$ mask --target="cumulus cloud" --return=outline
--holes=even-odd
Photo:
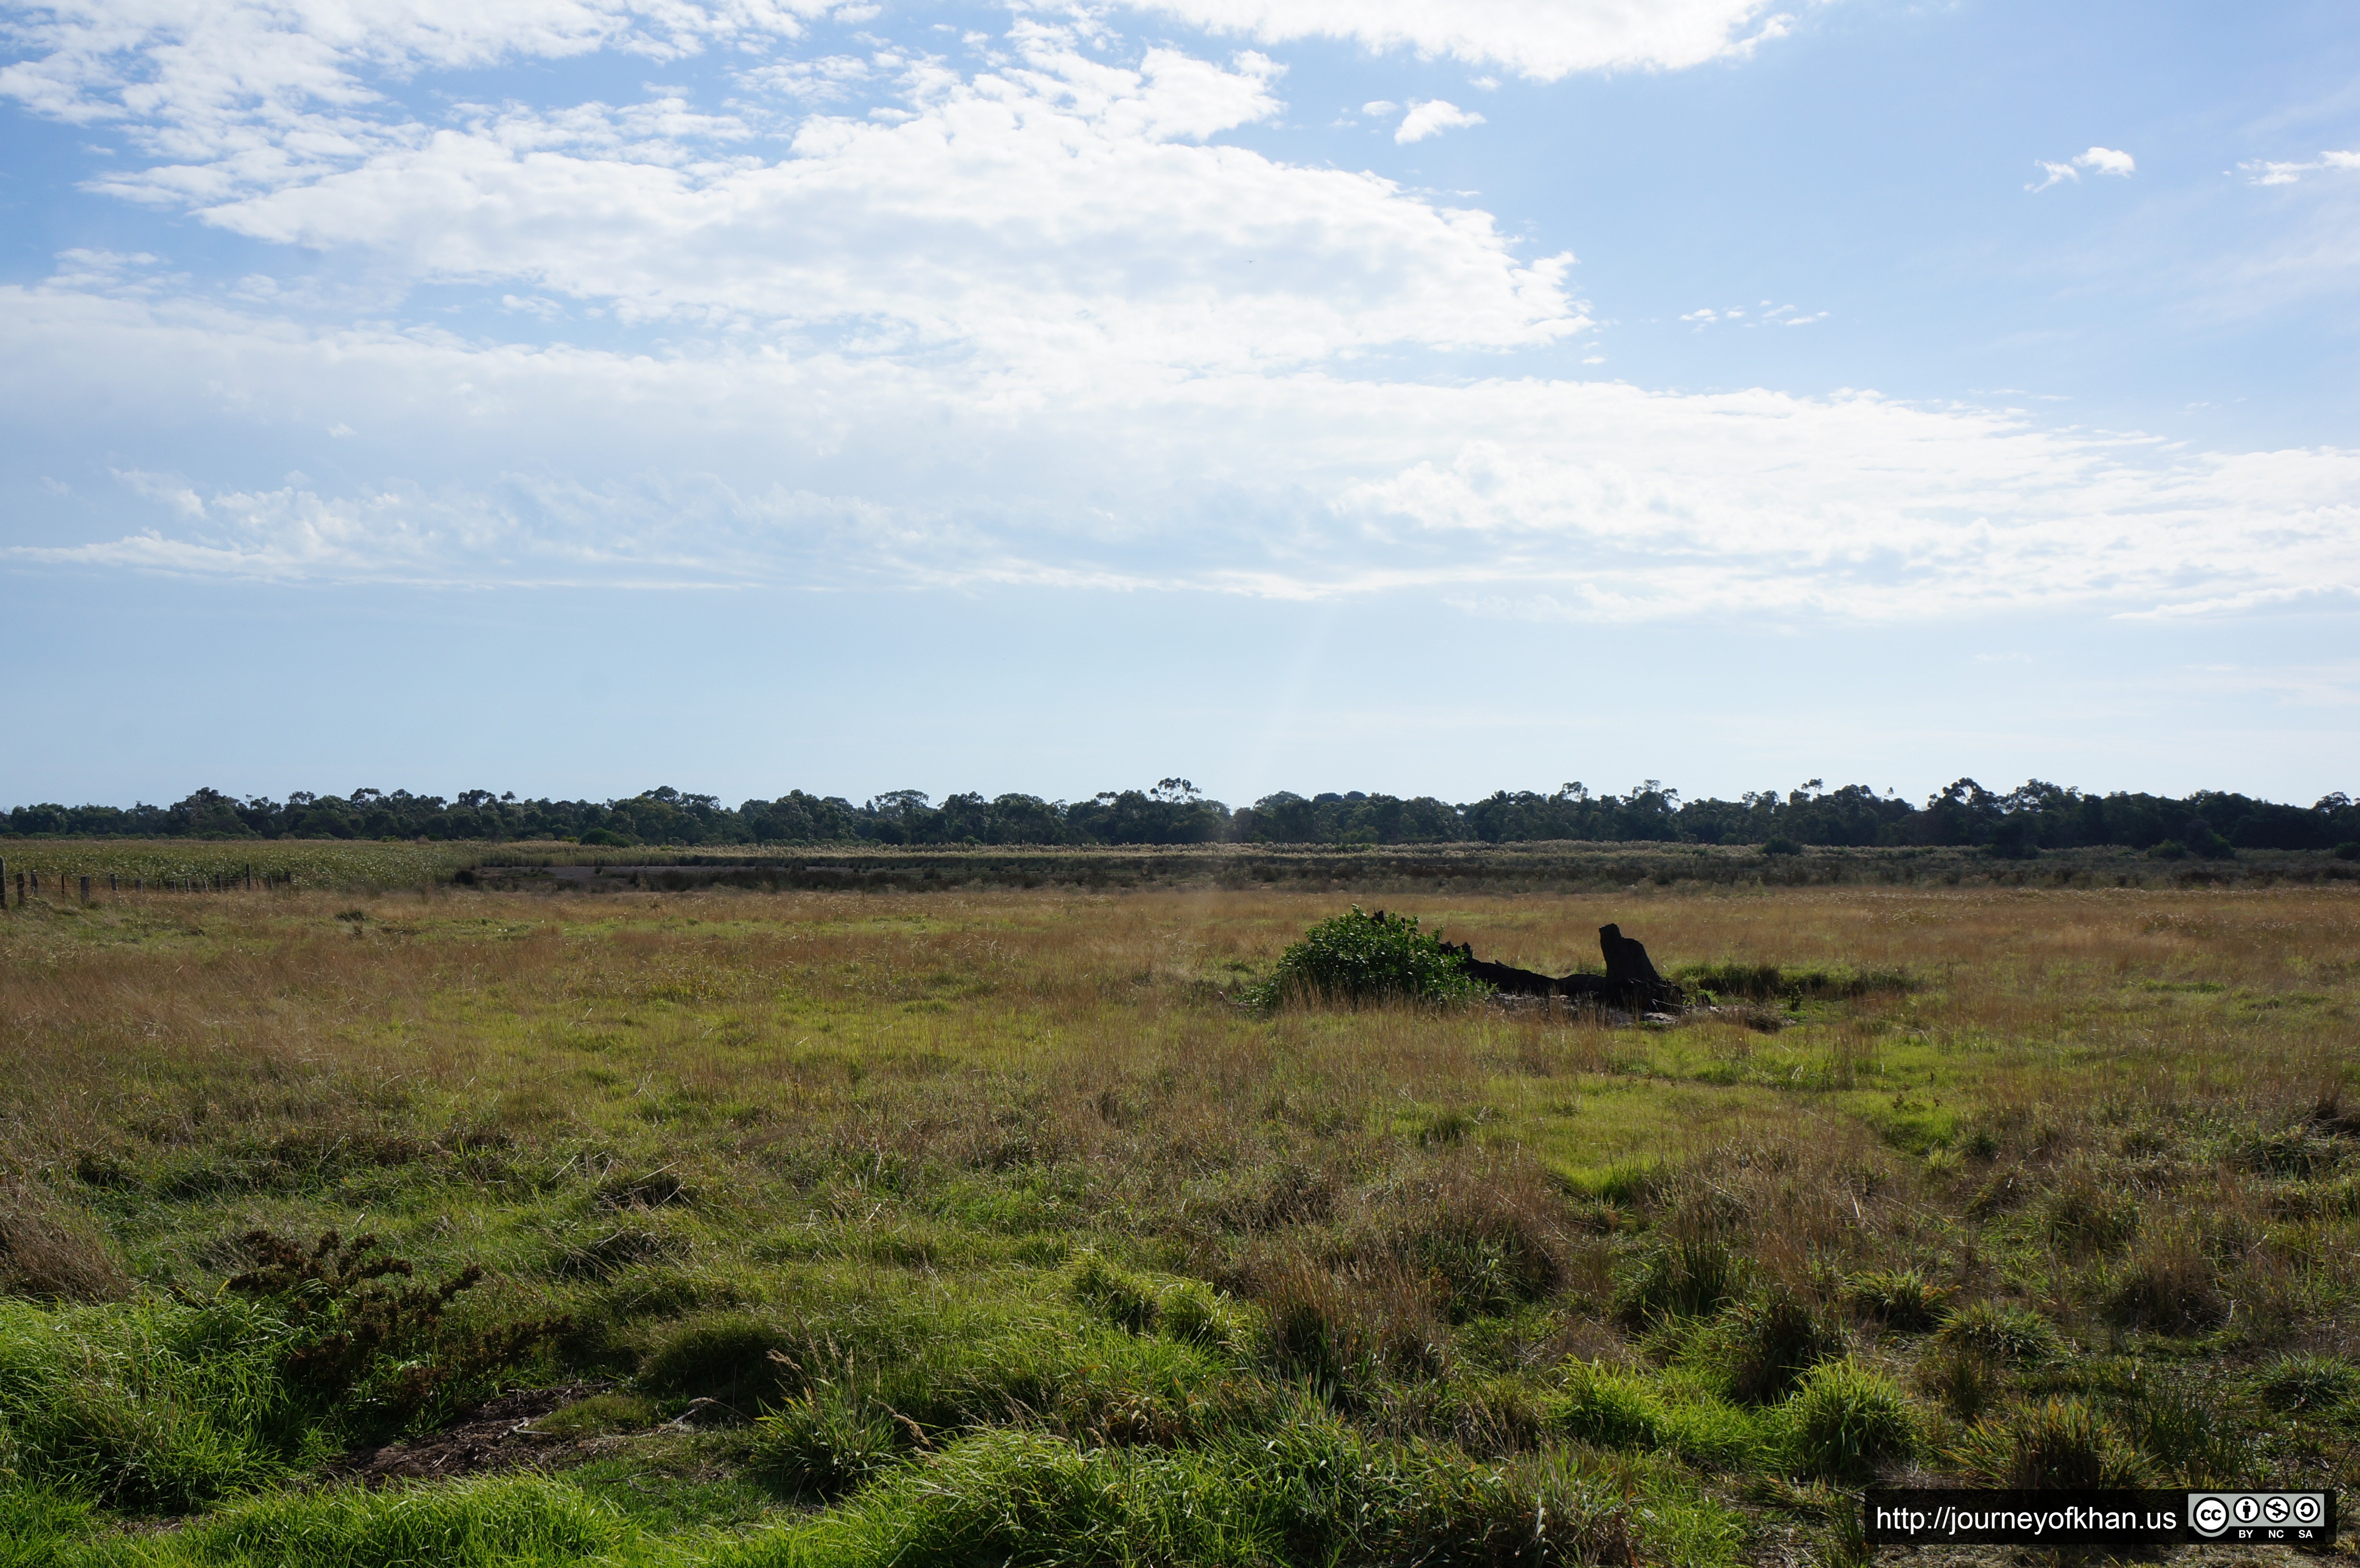
[[[1272,43],[1316,37],[1348,39],[1379,51],[1402,49],[1503,68],[1531,78],[1553,81],[1576,72],[1623,70],[1677,70],[1748,52],[1787,31],[1788,18],[1763,0],[1459,0],[1442,5],[1428,0],[1137,0],[1140,5],[1208,29],[1239,32]]]
[[[1485,124],[1484,116],[1478,113],[1460,109],[1447,101],[1438,99],[1412,103],[1393,139],[1399,144],[1409,144],[1454,129]]]
[[[1523,258],[1485,212],[1440,207],[1374,175],[1287,165],[1213,138],[1277,113],[1279,66],[1251,51],[1224,65],[1151,48],[1134,68],[1093,60],[1059,29],[1019,26],[1008,64],[965,76],[927,61],[904,65],[899,87],[909,112],[890,122],[819,114],[800,121],[785,158],[728,157],[742,125],[667,99],[618,110],[594,104],[554,113],[513,108],[366,153],[341,170],[283,179],[267,191],[188,197],[206,222],[262,241],[380,254],[419,278],[500,283],[515,299],[573,296],[632,321],[677,320],[726,329],[858,329],[880,342],[959,347],[1043,366],[1086,365],[1098,356],[1176,366],[1301,361],[1390,343],[1501,349],[1553,341],[1589,324],[1566,286],[1569,256]]]
[[[2318,172],[2340,172],[2360,169],[2360,150],[2331,151],[2322,152],[2317,159],[2300,162],[2247,161],[2237,166],[2249,183],[2259,185],[2280,185],[2296,183],[2308,174]]]
[[[2062,182],[2079,182],[2082,170],[2126,178],[2136,171],[2135,158],[2126,152],[2096,146],[2063,163],[2035,159],[2036,167],[2043,170],[2045,177],[2040,182],[2026,186],[2027,191],[2038,192]]]

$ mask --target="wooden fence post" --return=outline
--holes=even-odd
[[[85,874],[79,878],[80,902],[86,907],[91,901],[91,877]]]

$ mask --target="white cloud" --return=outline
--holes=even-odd
[[[1485,124],[1484,116],[1478,113],[1459,109],[1447,101],[1437,99],[1412,103],[1394,137],[1397,144],[1414,143],[1448,130]]]
[[[1376,100],[1363,104],[1360,112],[1364,114],[1372,117],[1387,117],[1400,111],[1400,105],[1389,101]]]
[[[393,302],[365,326],[301,327],[301,267],[200,295],[154,255],[70,250],[47,285],[0,289],[0,417],[48,469],[104,430],[116,488],[104,528],[11,551],[11,559],[295,580],[671,583],[1054,583],[1315,597],[1413,585],[1496,609],[1629,618],[1765,606],[1871,619],[2064,602],[2146,614],[2360,591],[2360,455],[2337,450],[2198,454],[1993,412],[1755,391],[1699,397],[1447,366],[1411,351],[1547,346],[1590,327],[1565,256],[1528,257],[1487,214],[1366,174],[1289,164],[1221,138],[1283,114],[1281,67],[1251,51],[1218,62],[1164,47],[1126,55],[1088,18],[1053,27],[1022,17],[968,69],[885,47],[791,61],[764,51],[821,8],[547,0],[467,10],[453,0],[290,0],[187,13],[127,0],[53,12],[0,87],[60,119],[113,120],[158,160],[99,183],[260,242],[347,255]],[[1527,73],[1695,62],[1768,35],[1759,5],[1487,5],[1204,3],[1212,24],[1492,59]],[[668,87],[636,103],[462,104],[429,124],[392,93],[414,72],[608,48],[664,58],[727,44],[743,99],[716,113]],[[400,289],[429,283],[474,287],[479,332],[662,323],[611,351],[465,340],[421,307],[400,321]],[[1826,319],[1767,301],[1682,317],[1727,331]],[[1436,99],[1409,107],[1403,142],[1480,118]],[[2128,173],[2129,157],[2094,147],[2058,170]],[[174,460],[128,451],[168,429]]]
[[[2063,163],[2035,159],[2036,167],[2045,171],[2046,178],[2038,183],[2026,186],[2027,191],[2038,192],[2062,182],[2079,182],[2083,170],[2127,179],[2136,170],[2135,158],[2126,152],[2094,146]]]
[[[803,120],[782,160],[729,156],[736,121],[692,114],[677,101],[541,114],[515,109],[457,129],[426,130],[343,169],[198,205],[206,222],[272,243],[375,251],[419,278],[505,284],[512,299],[569,296],[599,303],[627,321],[674,320],[727,330],[855,330],[877,344],[956,346],[1045,367],[1106,358],[1176,366],[1303,361],[1392,343],[1498,349],[1552,341],[1588,324],[1564,287],[1570,257],[1519,258],[1487,213],[1438,207],[1374,175],[1291,166],[1209,139],[1278,112],[1276,64],[1249,52],[1225,67],[1155,48],[1133,69],[1098,63],[1055,29],[1019,27],[1013,61],[967,77],[928,63],[904,72],[905,117],[892,124],[820,114]]]
[[[2360,169],[2360,150],[2331,151],[2322,152],[2317,159],[2304,162],[2248,161],[2238,166],[2249,183],[2259,185],[2278,185],[2296,183],[2306,174],[2323,171],[2338,172]]]
[[[1786,33],[1789,21],[1765,0],[1455,0],[1444,5],[1429,0],[1137,0],[1144,7],[1208,28],[1245,33],[1270,43],[1320,37],[1351,40],[1376,50],[1409,49],[1424,56],[1448,56],[1472,64],[1500,66],[1529,77],[1549,81],[1580,71],[1680,69],[1746,52]]]
[[[253,452],[212,473],[123,475],[145,518],[102,535],[13,552],[16,559],[273,578],[471,583],[1045,584],[1181,589],[1302,599],[1420,587],[1489,612],[1630,619],[1775,610],[1874,620],[2069,604],[2123,613],[2221,611],[2360,591],[2360,452],[2189,452],[2140,438],[2044,427],[2012,412],[1903,405],[1865,393],[1815,399],[1762,391],[1705,396],[1510,376],[1434,386],[1292,370],[1054,383],[928,357],[715,349],[666,360],[574,349],[496,347],[383,331],[298,334],[265,319],[55,289],[0,291],[1,417],[44,450],[104,410],[118,429],[173,419],[206,451]],[[300,431],[324,407],[362,432],[339,444],[339,485],[286,480],[271,431]]]

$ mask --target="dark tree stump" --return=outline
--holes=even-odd
[[[1678,1005],[1679,991],[1656,972],[1640,942],[1621,936],[1618,926],[1609,924],[1600,931],[1607,968],[1605,975],[1578,972],[1558,977],[1475,958],[1470,943],[1441,944],[1444,951],[1460,956],[1468,974],[1502,994],[1580,1000],[1627,1007],[1634,1010]]]
[[[1622,935],[1618,925],[1611,923],[1600,928],[1601,945],[1607,971],[1606,980],[1609,989],[1635,1006],[1674,1004],[1677,999],[1677,989],[1664,980],[1653,965],[1641,942]]]

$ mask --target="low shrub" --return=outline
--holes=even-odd
[[[1976,1423],[1957,1439],[1947,1458],[1965,1475],[1994,1486],[2022,1489],[2085,1489],[2137,1487],[2150,1478],[2143,1462],[2115,1427],[2084,1399],[2060,1397],[2017,1407],[2000,1418]]]
[[[1319,921],[1284,952],[1272,974],[1250,993],[1250,999],[1265,1007],[1290,1002],[1368,1003],[1391,1001],[1454,1002],[1481,996],[1489,989],[1468,975],[1462,956],[1444,951],[1437,936],[1422,931],[1417,917],[1364,912],[1356,905],[1348,912]]]
[[[308,1245],[265,1229],[244,1235],[237,1247],[253,1267],[225,1281],[224,1292],[265,1303],[295,1333],[281,1371],[292,1393],[321,1411],[339,1404],[377,1411],[381,1424],[398,1426],[438,1400],[446,1406],[481,1392],[492,1376],[520,1365],[572,1326],[563,1317],[546,1316],[456,1330],[445,1321],[452,1301],[481,1282],[486,1271],[472,1263],[437,1284],[396,1284],[414,1278],[412,1264],[383,1251],[373,1236],[344,1238],[330,1230]]]
[[[1823,1363],[1809,1369],[1790,1403],[1796,1453],[1806,1472],[1845,1483],[1863,1483],[1885,1467],[1908,1459],[1916,1454],[1919,1436],[1906,1394],[1888,1376],[1848,1359]]]
[[[1950,1289],[1930,1285],[1919,1269],[1870,1270],[1852,1277],[1846,1287],[1846,1298],[1859,1313],[1897,1332],[1913,1333],[1933,1328],[1940,1319],[1944,1304],[1951,1293]]]

